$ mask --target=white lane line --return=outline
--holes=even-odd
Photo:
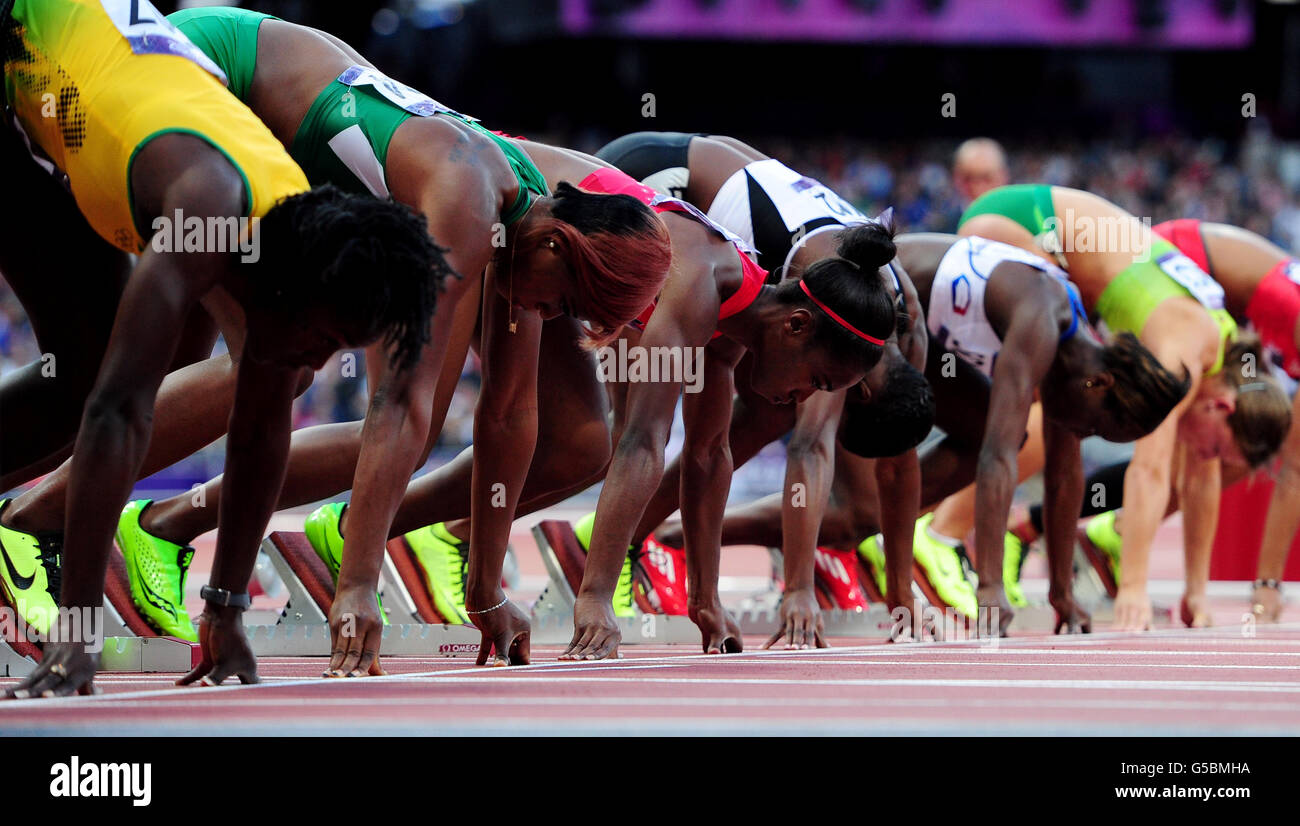
[[[869,710],[879,708],[935,708],[964,707],[1021,711],[1028,709],[1096,709],[1119,710],[1263,712],[1297,713],[1295,703],[1276,702],[1147,700],[1132,701],[1078,698],[1006,698],[871,698],[826,697],[822,698],[786,697],[778,699],[757,697],[657,696],[533,697],[456,696],[429,698],[398,697],[384,700],[383,707],[434,708],[441,706],[526,706],[693,707],[741,707],[745,708],[842,707]],[[357,701],[338,698],[321,700],[296,698],[284,701],[230,698],[208,707],[212,710],[261,709],[276,712],[285,707],[357,709]],[[164,701],[150,704],[150,708],[192,710],[190,704]],[[123,702],[99,704],[103,707],[124,710],[140,710],[138,705]]]
[[[498,682],[517,684],[533,683],[546,685],[591,683],[596,684],[637,683],[676,685],[758,686],[771,685],[814,687],[849,686],[877,687],[978,688],[1029,688],[1169,690],[1188,691],[1240,691],[1300,694],[1300,682],[1183,680],[1176,681],[1103,679],[1094,680],[1046,679],[1006,679],[918,678],[842,679],[732,678],[578,676],[572,677],[553,675],[543,679],[507,676],[495,678]],[[453,683],[483,683],[492,678],[466,675],[441,681]]]

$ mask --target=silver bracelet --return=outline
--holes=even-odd
[[[499,603],[490,608],[478,611],[472,611],[466,610],[466,614],[471,615],[480,615],[492,612],[504,606],[509,602],[509,598],[507,596]]]

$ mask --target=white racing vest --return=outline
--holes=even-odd
[[[954,243],[941,260],[931,286],[927,323],[930,334],[938,344],[990,377],[1003,343],[986,316],[985,295],[988,281],[996,267],[1007,261],[1023,263],[1061,279],[1070,292],[1068,278],[1064,272],[1035,255],[1014,246],[977,237],[965,237]]]

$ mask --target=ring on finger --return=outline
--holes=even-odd
[[[66,679],[68,675],[67,667],[60,663],[56,663],[50,667],[50,673],[51,673],[57,676],[61,679]]]

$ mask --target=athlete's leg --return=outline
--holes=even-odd
[[[864,539],[879,531],[879,507],[874,470],[874,460],[862,458],[837,447],[832,488],[819,530],[818,545],[844,550],[853,549]],[[728,509],[723,520],[722,545],[758,545],[778,548],[782,546],[782,495],[775,493],[738,507]],[[673,519],[654,531],[654,536],[669,547],[683,547],[684,540],[680,520]]]
[[[187,337],[173,364],[173,369],[205,350],[209,353],[218,327],[223,331],[231,351],[227,354],[191,363],[169,373],[160,388],[149,449],[140,473],[141,479],[170,465],[211,443],[224,434],[233,402],[235,372],[244,337],[242,314],[225,290],[214,290],[190,316],[197,326]],[[6,513],[6,521],[12,527],[26,531],[55,530],[64,523],[66,487],[71,463],[65,463],[30,491],[17,498]],[[304,370],[297,390],[300,395],[311,383],[311,371]],[[189,493],[179,497],[193,510]]]
[[[288,468],[277,505],[281,509],[307,504],[350,489],[360,451],[363,420],[323,425],[295,430],[292,436]],[[149,534],[180,544],[187,544],[199,535],[216,528],[223,477],[219,476],[206,483],[199,495],[186,493],[155,503],[142,516],[141,525]],[[426,457],[441,430],[454,387],[462,368],[476,322],[481,285],[470,285],[456,306],[443,372],[453,377],[445,381],[441,377],[434,395],[429,439],[425,449]],[[368,375],[378,375],[379,360],[387,357],[380,342],[366,349]],[[203,507],[193,507],[195,500],[205,503]],[[373,382],[368,391],[374,396]]]
[[[594,355],[579,346],[580,329],[574,320],[562,317],[544,323],[539,360],[539,383],[538,434],[535,450],[516,513],[520,517],[565,499],[602,478],[610,457],[609,404],[606,391],[598,377]],[[442,521],[454,536],[467,539],[473,459],[472,448],[468,448],[450,462],[411,483],[394,520],[390,535],[398,535]]]
[[[791,430],[795,425],[796,409],[791,405],[774,405],[752,392],[749,378],[753,358],[747,354],[736,367],[735,384],[737,391],[729,433],[729,445],[734,469],[738,469],[755,456],[762,448]],[[653,532],[678,509],[680,485],[680,458],[675,458],[668,466],[634,533],[635,541],[639,541]]]
[[[942,440],[921,452],[922,487],[921,502],[923,511],[970,483],[974,478],[987,415],[989,391],[989,380],[968,364],[931,341],[927,358],[926,375],[935,398],[936,424],[945,434]]]
[[[101,239],[84,220],[70,194],[33,161],[11,126],[0,124],[0,161],[5,171],[5,197],[0,200],[0,270],[26,312],[43,355],[40,359],[0,378],[0,488],[4,490],[40,472],[32,466],[69,446],[76,435],[85,402],[97,374],[130,267],[128,256]]]
[[[935,516],[931,526],[934,532],[947,536],[959,538],[965,537],[974,527],[975,499],[975,485],[972,483],[942,501],[935,509]],[[1042,470],[1045,459],[1041,422],[1041,404],[1035,403],[1031,408],[1027,428],[1028,435],[1017,456],[1018,482],[1022,482],[1030,476]]]

